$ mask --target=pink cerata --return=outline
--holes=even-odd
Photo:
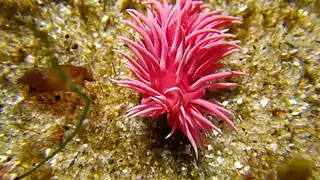
[[[197,158],[198,156],[198,147],[203,149],[204,147],[201,131],[207,132],[211,132],[215,131],[221,134],[221,130],[214,125],[201,114],[213,115],[222,119],[236,131],[236,126],[227,116],[233,114],[221,106],[215,101],[202,99],[207,89],[212,88],[226,88],[238,85],[235,83],[209,83],[207,82],[227,77],[239,75],[248,75],[245,73],[237,71],[212,73],[224,67],[218,62],[241,48],[236,44],[240,41],[232,41],[226,40],[234,37],[234,35],[226,33],[225,27],[235,24],[240,23],[239,18],[230,16],[220,15],[220,10],[211,11],[207,10],[210,5],[198,1],[186,0],[177,0],[176,5],[169,5],[167,1],[163,0],[163,3],[156,1],[146,1],[148,7],[146,16],[132,9],[127,10],[134,23],[126,21],[127,24],[141,36],[135,41],[121,37],[135,56],[134,58],[118,50],[128,61],[126,65],[134,75],[135,79],[128,77],[123,77],[115,82],[122,86],[127,87],[141,93],[143,96],[141,104],[129,110],[127,116],[131,117],[142,116],[156,117],[162,114],[167,114],[168,124],[173,128],[166,138],[169,138],[174,132],[179,130],[186,135],[194,149]]]

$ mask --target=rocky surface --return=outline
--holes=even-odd
[[[121,35],[136,39],[136,34],[122,22],[127,16],[124,11],[127,8],[136,8],[144,12],[144,5],[134,0],[109,1],[105,0],[77,0],[63,1],[1,0],[0,6],[4,7],[0,14],[0,177],[9,179],[22,174],[33,167],[52,152],[73,130],[83,108],[83,101],[75,92],[32,92],[24,85],[17,83],[18,79],[27,71],[36,68],[50,68],[50,57],[47,52],[48,48],[52,49],[60,64],[70,64],[87,68],[93,75],[95,82],[86,82],[84,90],[93,100],[82,131],[62,151],[37,171],[28,176],[27,179],[163,179],[275,179],[277,176],[284,179],[295,173],[304,178],[310,177],[317,180],[320,175],[320,120],[320,94],[320,26],[319,3],[315,0],[298,1],[230,0],[207,1],[215,8],[223,9],[225,14],[237,16],[243,20],[242,24],[234,26],[229,30],[241,40],[242,51],[234,54],[224,61],[226,70],[234,70],[248,72],[250,76],[229,78],[224,81],[238,82],[240,87],[208,92],[207,97],[216,99],[235,114],[233,120],[239,129],[238,133],[234,132],[221,120],[211,117],[214,124],[221,128],[225,135],[205,134],[207,147],[197,159],[185,137],[178,133],[168,140],[163,140],[170,130],[164,116],[158,119],[136,118],[126,118],[125,113],[127,109],[139,103],[139,95],[112,82],[116,77],[130,73],[124,66],[125,61],[114,49],[128,50],[117,37]],[[49,44],[44,42],[40,32],[47,34],[50,40]]]

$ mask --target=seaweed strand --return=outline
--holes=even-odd
[[[35,171],[43,165],[57,154],[63,150],[66,146],[78,133],[80,131],[84,121],[86,118],[90,108],[91,101],[90,97],[74,84],[72,82],[70,85],[73,91],[77,93],[79,96],[85,100],[85,105],[80,117],[76,124],[75,130],[68,136],[66,138],[55,151],[48,156],[44,158],[41,162],[31,169],[19,176],[14,179],[21,179],[29,175]],[[47,34],[47,33],[38,30],[36,27],[35,23],[33,22],[29,24],[25,22],[23,23],[30,26],[28,26],[35,34],[35,36],[39,37],[41,40],[48,48],[47,54],[51,61],[53,70],[58,74],[63,81],[67,81],[68,79],[67,75],[63,72],[59,66],[58,60],[56,56],[54,54],[50,47],[49,38]],[[16,19],[16,21],[21,21],[20,19]]]

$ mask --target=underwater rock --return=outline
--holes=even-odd
[[[72,91],[69,80],[65,81],[51,68],[46,68],[48,69],[36,70],[38,69],[31,70],[25,73],[18,81],[20,83],[28,85],[30,90],[42,92],[63,91]],[[70,78],[71,82],[82,87],[84,86],[84,81],[91,81],[89,82],[95,81],[91,74],[87,69],[83,67],[79,67],[71,65],[60,65],[61,70]]]

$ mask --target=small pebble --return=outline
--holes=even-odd
[[[227,101],[223,101],[222,104],[224,106],[226,106],[230,103]]]
[[[237,160],[234,164],[235,168],[238,169],[242,169],[243,167],[243,165],[238,161]]]
[[[260,102],[261,106],[264,107],[269,103],[270,99],[268,98],[263,98]]]
[[[237,101],[237,104],[242,104],[243,103],[243,99],[241,98],[240,97]]]

